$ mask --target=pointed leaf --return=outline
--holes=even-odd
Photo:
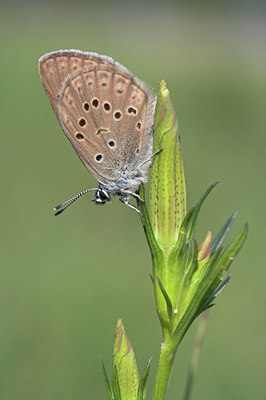
[[[215,265],[216,261],[219,257],[222,251],[222,247],[215,252],[207,264],[209,265],[208,270],[206,275],[202,280],[200,277],[200,282],[198,286],[197,290],[190,302],[183,316],[178,324],[172,337],[172,340],[177,343],[180,343],[184,335],[198,314],[198,310],[203,299],[211,296],[207,293],[214,291],[213,285],[217,280],[217,276],[219,275],[220,269]]]
[[[161,291],[163,295],[166,302],[167,308],[167,312],[169,319],[169,320],[172,325],[173,317],[173,309],[171,301],[168,295],[159,278],[157,276],[157,280]]]
[[[114,400],[114,396],[110,385],[108,377],[104,364],[103,360],[100,356],[100,364],[101,362],[102,371],[106,387],[108,395],[110,400]]]
[[[207,268],[195,294],[186,311],[181,320],[176,328],[171,340],[178,344],[182,339],[184,335],[194,320],[199,314],[199,310],[202,309],[201,304],[205,302],[216,288],[219,277],[223,270],[228,270],[231,263],[242,246],[247,236],[248,230],[247,224],[246,223],[233,242],[221,256],[222,248],[218,248],[206,265]]]
[[[194,240],[190,242],[191,244],[191,264],[189,268],[189,270],[185,269],[185,274],[186,272],[189,280],[190,278],[196,270],[198,265],[198,246],[196,240]]]
[[[190,222],[194,212],[195,212],[195,207],[192,207],[188,212],[185,217],[180,227],[180,232],[185,233],[187,232],[189,225]]]
[[[246,223],[240,232],[231,244],[227,246],[226,250],[223,253],[217,263],[222,270],[228,270],[232,262],[242,246],[247,237],[248,231],[248,226]]]
[[[187,307],[188,303],[187,302],[190,295],[190,280],[192,273],[197,267],[197,245],[192,241],[187,242],[187,248],[183,255],[183,260],[179,265],[183,265],[182,278],[180,274],[180,282],[177,288],[177,298],[174,307],[178,312],[178,317],[181,316]]]
[[[174,307],[178,310],[179,318],[180,318],[187,308],[196,289],[197,285],[193,283],[194,275],[198,268],[198,262],[197,258],[198,254],[198,249],[196,241],[191,241],[188,249],[188,256],[185,268],[185,273],[183,278],[181,287],[179,290],[180,294],[177,300],[176,306]]]
[[[187,233],[191,219],[195,210],[195,209],[193,206],[188,212],[185,217],[183,221],[179,230],[178,238],[176,243],[171,253],[170,257],[175,259],[180,250],[184,245],[187,240]]]
[[[147,209],[145,199],[145,191],[144,186],[145,185],[141,184],[140,191],[140,197],[145,201],[143,202],[137,199],[137,203],[138,207],[142,214],[141,220],[147,240],[151,251],[152,257],[154,256],[158,256],[159,257],[162,253],[162,252],[155,238],[153,230],[151,224],[149,215]]]
[[[197,204],[196,203],[195,211],[191,220],[191,223],[190,228],[188,232],[188,239],[191,240],[194,234],[196,224],[199,212],[203,203],[209,194],[212,190],[220,181],[216,181],[216,182],[209,186],[207,190],[205,192],[201,197]]]
[[[112,382],[112,386],[115,400],[122,400],[121,395],[120,387],[119,384],[119,380],[117,368],[115,368],[117,367],[113,368]]]
[[[146,365],[142,376],[140,380],[138,391],[138,400],[145,400],[146,398],[147,381],[150,369],[150,365],[152,358],[152,356],[148,361]]]
[[[204,311],[209,308],[213,306],[214,304],[212,303],[213,301],[220,293],[228,283],[230,279],[231,275],[230,272],[228,275],[222,282],[218,287],[219,288],[215,289],[211,295],[203,305],[201,309],[198,311],[198,315],[199,315]]]
[[[238,210],[236,211],[235,211],[227,221],[220,231],[216,236],[212,243],[211,248],[211,254],[213,254],[217,249],[219,247],[222,245],[226,237],[229,232],[232,225],[235,219],[238,214]]]

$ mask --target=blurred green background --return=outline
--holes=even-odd
[[[265,400],[265,262],[263,243],[265,235],[265,210],[266,40],[265,7],[258,1],[131,2],[81,1],[72,2],[54,1],[13,1],[0,3],[1,135],[2,190],[1,209],[1,247],[0,400],[93,400],[107,398],[97,356],[102,355],[109,373],[111,368],[113,334],[118,317],[122,317],[141,371],[150,355],[154,355],[149,387],[149,399],[157,364],[161,337],[159,323],[156,316],[150,279],[151,263],[149,252],[138,216],[117,201],[105,207],[95,207],[86,195],[58,218],[53,217],[52,207],[84,189],[95,185],[95,181],[85,169],[61,131],[46,96],[38,74],[37,62],[40,55],[54,50],[76,48],[112,56],[156,90],[160,79],[166,79],[178,116],[182,139],[188,192],[188,206],[194,205],[208,185],[220,178],[222,182],[209,197],[200,215],[197,237],[200,243],[209,228],[215,234],[234,209],[241,210],[230,238],[238,232],[245,221],[249,221],[250,229],[248,240],[233,264],[231,280],[211,313],[192,399]],[[196,322],[183,341],[177,356],[168,395],[168,399],[181,399],[196,328]]]

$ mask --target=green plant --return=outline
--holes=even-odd
[[[172,369],[177,349],[185,334],[195,319],[206,310],[213,306],[213,301],[230,280],[229,268],[236,255],[242,246],[247,236],[248,228],[246,224],[231,243],[223,247],[225,239],[237,214],[235,211],[214,239],[209,230],[203,244],[199,247],[194,237],[198,215],[203,203],[209,194],[219,181],[211,185],[202,196],[196,205],[187,212],[186,207],[186,190],[179,132],[175,113],[166,84],[162,80],[159,90],[154,123],[154,151],[163,149],[153,160],[150,180],[149,211],[146,206],[146,202],[138,202],[138,206],[142,213],[141,219],[152,257],[152,276],[157,312],[162,329],[162,339],[159,363],[153,396],[153,400],[161,400],[165,399]],[[133,350],[127,337],[120,319],[117,325],[114,345],[112,387],[109,382],[103,365],[103,370],[109,398],[113,400],[141,400],[146,398],[146,386],[150,365],[149,361],[140,380]],[[143,184],[140,190],[141,197],[146,198]],[[190,378],[188,388],[193,384]],[[187,389],[186,400],[190,395]]]

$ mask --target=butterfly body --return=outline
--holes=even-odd
[[[110,202],[110,195],[117,196],[128,205],[128,198],[138,190],[141,183],[148,181],[148,169],[151,163],[153,142],[152,133],[154,114],[156,100],[144,83],[137,78],[126,68],[109,57],[90,52],[84,52],[77,50],[62,50],[46,54],[39,59],[39,69],[42,82],[53,109],[64,133],[70,142],[82,162],[87,169],[99,181],[98,195],[94,200],[96,204],[101,204],[100,199],[107,193]],[[103,205],[109,201],[102,201]]]

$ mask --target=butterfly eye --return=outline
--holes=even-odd
[[[105,201],[109,199],[109,195],[108,194],[105,190],[101,190],[99,193],[99,197],[104,201]]]

